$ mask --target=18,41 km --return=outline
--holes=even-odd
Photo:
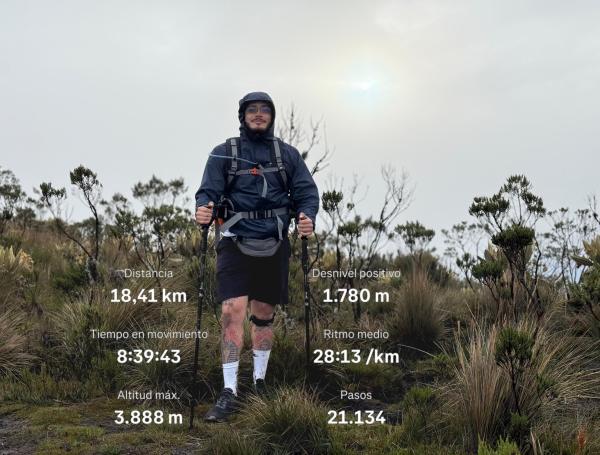
[[[113,289],[110,291],[111,295],[111,303],[130,303],[135,304],[139,302],[148,303],[156,303],[160,302],[165,303],[185,303],[187,300],[187,296],[186,292],[182,292],[170,291],[163,288],[160,293],[153,289],[145,289],[143,288],[136,294],[126,287],[122,289]]]

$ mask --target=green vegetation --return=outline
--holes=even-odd
[[[573,212],[565,208],[549,212],[524,176],[511,176],[496,194],[474,198],[469,210],[474,218],[442,231],[447,248],[442,258],[430,245],[437,234],[417,221],[396,222],[411,197],[404,178],[388,167],[382,171],[387,190],[375,217],[363,217],[355,212],[356,187],[323,192],[323,220],[318,237],[309,241],[313,267],[323,270],[400,270],[402,276],[377,278],[339,277],[311,280],[313,300],[313,349],[361,350],[362,362],[325,362],[305,372],[302,277],[297,236],[291,235],[290,305],[279,312],[275,322],[276,336],[267,378],[273,393],[263,400],[250,395],[252,359],[247,336],[240,369],[241,412],[226,426],[198,423],[187,432],[187,410],[194,339],[147,338],[118,340],[93,338],[90,331],[163,332],[193,331],[199,234],[185,205],[186,185],[179,179],[164,182],[156,177],[134,185],[131,200],[120,194],[104,200],[100,177],[82,165],[70,172],[71,182],[91,217],[75,224],[65,221],[68,190],[42,183],[37,201],[26,196],[13,172],[0,169],[0,440],[8,446],[33,453],[206,453],[229,454],[287,453],[502,454],[588,454],[600,452],[600,224],[595,206]],[[209,336],[201,341],[198,416],[208,409],[221,384],[218,321],[213,314],[215,258],[208,257],[206,309],[202,326]],[[115,410],[157,410],[183,414],[183,424],[116,425]],[[126,287],[136,296],[148,289],[185,292],[186,302],[111,303],[111,290]],[[180,349],[181,362],[117,363],[117,349],[164,351]],[[386,424],[328,424],[328,410],[347,412],[382,411]],[[370,289],[371,301],[322,302],[323,290]],[[175,392],[179,400],[148,399],[117,400],[119,390]],[[323,338],[323,330],[354,332],[386,332],[390,337],[375,339]],[[173,277],[151,276],[124,278],[122,269],[168,271]],[[365,363],[370,348],[391,355],[392,363]],[[341,389],[351,393],[370,392],[372,397],[353,400],[340,398]],[[381,254],[386,241],[399,247],[394,253]],[[550,230],[542,233],[542,220],[550,220]],[[377,292],[390,296],[374,302]]]

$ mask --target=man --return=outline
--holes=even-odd
[[[240,137],[231,139],[215,148],[210,155],[205,168],[201,185],[196,194],[196,222],[202,225],[209,224],[216,209],[217,227],[223,235],[217,246],[217,297],[222,303],[222,353],[224,389],[213,408],[204,416],[207,421],[225,421],[236,408],[238,366],[243,340],[243,324],[249,302],[253,352],[254,386],[256,394],[264,393],[266,371],[273,339],[274,306],[287,300],[287,281],[290,251],[287,233],[291,218],[290,208],[298,214],[296,222],[300,236],[311,236],[319,204],[319,194],[313,179],[297,149],[274,137],[275,106],[269,95],[260,91],[246,94],[239,102]]]

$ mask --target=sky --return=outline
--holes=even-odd
[[[350,184],[355,174],[368,192],[358,209],[365,215],[377,213],[384,190],[379,168],[389,164],[407,173],[414,188],[413,201],[397,221],[418,220],[437,231],[469,218],[468,208],[474,196],[495,193],[510,174],[525,174],[548,208],[585,207],[588,195],[600,193],[600,3],[594,1],[465,1],[461,0],[333,1],[223,1],[1,0],[0,9],[0,166],[13,170],[28,193],[43,181],[68,186],[68,171],[82,164],[97,172],[107,198],[117,191],[129,196],[132,185],[156,175],[165,180],[184,177],[192,200],[211,148],[237,133],[237,102],[246,92],[260,90],[272,94],[280,117],[293,104],[306,129],[312,119],[323,119],[328,147],[333,151],[329,166],[315,177],[322,191],[333,177]],[[309,157],[309,166],[323,151],[325,138]],[[72,199],[74,217],[85,214],[78,200]]]

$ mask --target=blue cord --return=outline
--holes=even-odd
[[[229,156],[215,155],[209,155],[209,158],[219,158],[228,159],[232,160],[234,158]],[[237,156],[237,160],[246,162],[252,164],[256,166],[259,166],[259,163],[255,162],[245,159],[238,157]]]

